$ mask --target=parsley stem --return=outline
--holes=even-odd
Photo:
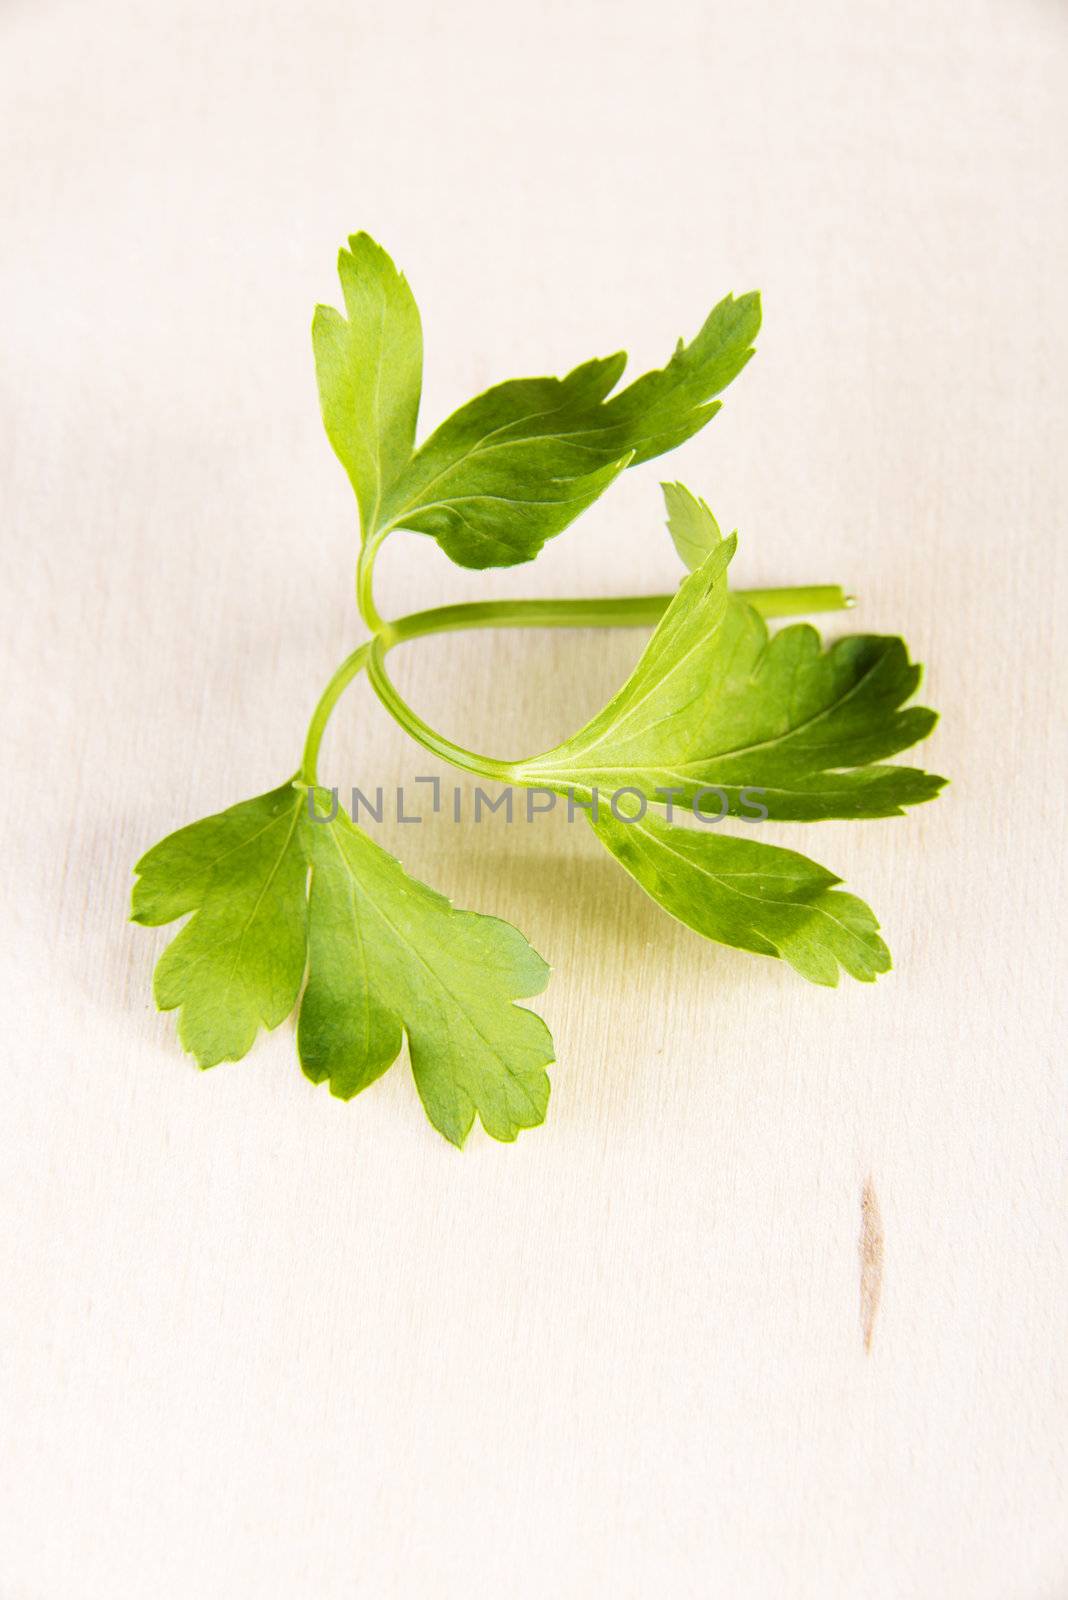
[[[380,534],[362,544],[357,564],[356,577],[356,595],[358,610],[363,621],[374,634],[378,632],[385,626],[373,599],[373,567],[379,545],[383,542],[385,535]]]
[[[316,785],[318,754],[327,723],[346,686],[366,667],[371,685],[384,707],[417,742],[453,765],[496,781],[509,782],[515,765],[471,752],[444,737],[425,723],[398,693],[385,668],[385,653],[396,645],[433,634],[466,629],[514,627],[622,627],[655,625],[674,597],[670,594],[599,599],[515,600],[463,603],[420,611],[384,624],[371,599],[370,585],[373,551],[368,545],[361,555],[357,578],[361,614],[376,636],[357,647],[336,670],[317,704],[308,728],[301,767],[301,781]],[[856,603],[837,585],[736,591],[766,618],[847,609]]]
[[[368,677],[372,687],[384,707],[406,732],[427,750],[461,769],[501,782],[508,782],[513,774],[513,764],[475,753],[455,744],[432,728],[403,700],[386,672],[384,660],[386,652],[397,639],[389,640],[379,636],[372,642],[367,662]]]
[[[773,619],[851,609],[856,605],[856,597],[845,593],[839,585],[819,585],[762,589],[740,589],[735,592],[765,618]]]
[[[329,717],[345,689],[355,676],[363,669],[370,651],[370,640],[362,644],[345,659],[332,676],[315,709],[307,732],[300,772],[301,781],[313,787],[317,782],[317,762],[320,745]]]
[[[483,627],[610,627],[655,626],[675,595],[664,594],[636,597],[545,600],[510,600],[468,603],[422,610],[380,627],[379,632],[386,647],[430,634]],[[765,617],[775,618],[849,609],[856,603],[838,584],[735,591]]]

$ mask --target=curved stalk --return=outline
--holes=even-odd
[[[363,621],[372,633],[380,632],[385,624],[375,604],[373,596],[373,570],[377,551],[384,538],[384,533],[362,544],[357,563],[356,576],[356,595],[358,610]]]
[[[461,769],[504,783],[511,780],[515,765],[472,752],[452,742],[432,728],[403,700],[386,671],[384,657],[391,643],[380,637],[372,641],[367,661],[368,679],[383,706],[405,731],[427,750]]]
[[[310,786],[317,784],[317,759],[323,735],[330,716],[345,689],[364,667],[370,650],[371,642],[367,641],[359,646],[338,668],[329,681],[315,709],[307,731],[300,771],[300,780]]]
[[[390,715],[423,747],[461,769],[501,782],[512,781],[519,763],[501,761],[458,746],[429,726],[400,696],[385,667],[385,654],[396,645],[429,635],[467,629],[529,627],[614,627],[655,626],[675,595],[660,595],[596,599],[510,600],[465,603],[428,609],[384,623],[374,605],[370,587],[375,547],[369,544],[361,553],[356,577],[362,616],[376,636],[353,651],[334,673],[315,708],[306,738],[300,776],[309,786],[317,782],[317,755],[329,717],[348,684],[366,667],[373,690]],[[838,585],[824,585],[736,591],[767,618],[852,608],[856,601]]]

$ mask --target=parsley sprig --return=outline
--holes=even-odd
[[[373,598],[374,561],[385,539],[401,528],[433,538],[456,564],[481,569],[530,561],[625,471],[684,443],[717,413],[720,393],[750,360],[761,314],[756,293],[720,301],[689,345],[681,340],[665,366],[620,388],[626,355],[586,361],[563,378],[509,379],[462,406],[416,445],[423,362],[420,316],[407,282],[378,244],[360,233],[338,257],[345,313],[319,306],[312,332],[325,432],[354,486],[360,524],[356,603],[369,635],[338,668],[313,711],[298,772],[275,789],[169,834],[137,862],[131,917],[149,927],[189,918],[156,963],[154,992],[159,1009],[179,1011],[179,1039],[203,1068],[245,1056],[260,1028],[276,1028],[299,1006],[296,1046],[306,1076],[348,1100],[383,1075],[406,1043],[416,1085],[432,1124],[460,1146],[477,1116],[494,1139],[508,1140],[545,1119],[554,1046],[543,1020],[518,1002],[542,991],[549,968],[516,929],[495,918],[454,908],[373,841],[320,785],[317,756],[329,717],[348,684],[364,670],[381,704],[419,744],[461,769],[491,780],[567,794],[618,862],[672,915],[709,939],[786,961],[811,982],[835,986],[841,970],[869,982],[891,967],[873,912],[831,872],[792,850],[708,829],[724,815],[792,820],[889,817],[936,796],[944,779],[888,760],[929,734],[936,714],[910,703],[921,676],[900,638],[850,634],[826,649],[810,624],[790,624],[770,637],[765,619],[844,609],[851,603],[838,586],[732,591],[727,580],[738,537],[724,538],[709,507],[679,483],[664,484],[669,533],[688,573],[676,594],[630,598],[470,602],[383,620]],[[432,634],[472,628],[648,626],[654,630],[632,674],[598,714],[553,750],[517,760],[470,752],[432,728],[397,693],[386,662],[392,648]],[[626,809],[601,802],[627,791]]]

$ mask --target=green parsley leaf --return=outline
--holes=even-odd
[[[726,567],[737,544],[735,535],[722,541],[682,584],[627,683],[587,725],[551,751],[514,766],[517,782],[561,790],[637,788],[651,801],[675,800],[708,812],[755,815],[743,791],[758,789],[769,816],[781,820],[889,816],[934,797],[946,780],[919,770],[880,763],[926,736],[938,719],[931,709],[903,706],[916,689],[921,675],[900,638],[853,634],[823,650],[818,632],[808,624],[789,625],[770,640],[765,622],[752,607],[726,590]]]
[[[400,527],[432,536],[456,564],[477,569],[526,562],[602,494],[623,469],[673,449],[703,427],[721,406],[716,397],[747,364],[760,323],[759,295],[728,296],[715,307],[690,345],[680,342],[665,368],[646,374],[612,397],[627,361],[624,353],[583,363],[565,377],[523,378],[500,383],[458,409],[413,453],[421,380],[421,337],[418,313],[406,282],[387,255],[365,234],[356,235],[338,262],[349,320],[327,307],[317,308],[313,338],[322,410],[328,435],[357,492],[365,541]]]
[[[562,380],[550,378],[511,380],[487,391],[449,417],[417,452],[408,470],[396,481],[382,508],[382,524],[431,534],[457,564],[476,568],[510,565],[533,559],[548,538],[560,532],[607,488],[620,471],[676,447],[706,424],[721,406],[713,399],[747,364],[761,319],[758,294],[722,300],[689,347],[681,341],[665,369],[644,375],[612,398],[606,398],[624,371],[625,354],[585,363]]]
[[[730,294],[717,304],[689,346],[680,338],[666,368],[645,374],[607,403],[604,420],[623,437],[634,454],[631,465],[638,465],[673,449],[699,431],[721,408],[721,402],[712,399],[730,384],[754,355],[753,343],[761,326],[761,305],[759,292],[749,292],[737,298]]]
[[[153,985],[160,1010],[180,1009],[179,1038],[203,1069],[247,1054],[261,1025],[272,1030],[290,1014],[297,1000],[305,968],[306,934],[306,863],[298,836],[304,796],[288,784],[186,827],[162,840],[143,856],[134,869],[140,877],[133,891],[132,920],[148,925],[161,925],[194,910],[194,916],[165,950],[157,966]]]
[[[606,393],[613,387],[625,363],[625,355],[585,363],[563,378],[513,379],[487,391],[452,414],[423,445],[394,484],[382,507],[382,524],[432,535],[456,564],[476,568],[513,565],[532,559],[548,538],[562,531],[612,483],[630,460],[628,446],[613,434],[598,439],[596,429]]]
[[[382,496],[407,465],[414,447],[422,378],[422,337],[419,311],[406,281],[385,251],[364,232],[350,237],[348,250],[339,252],[338,267],[348,320],[330,307],[317,306],[313,322],[313,344],[323,419],[328,438],[349,476],[357,497],[365,538],[378,526]]]
[[[603,810],[592,826],[605,845],[648,894],[677,919],[709,939],[748,951],[785,958],[806,980],[836,987],[841,968],[860,981],[869,982],[892,967],[889,952],[878,934],[878,923],[866,903],[833,887],[842,880],[798,853],[760,842],[670,824],[654,813],[626,823]]]
[[[662,483],[662,487],[668,511],[668,528],[677,552],[688,570],[694,571],[703,563],[721,541],[722,536],[717,522],[705,501],[696,497],[681,483]]]
[[[181,829],[156,845],[137,864],[131,917],[144,925],[159,925],[195,912],[156,964],[155,993],[160,1010],[180,1008],[179,1038],[203,1068],[246,1055],[259,1027],[275,1028],[292,1012],[308,969],[298,1025],[298,1051],[305,1074],[347,1100],[378,1078],[397,1058],[406,1032],[413,1074],[428,1117],[453,1144],[462,1145],[477,1113],[490,1136],[506,1141],[544,1120],[550,1088],[545,1069],[555,1057],[545,1022],[515,1001],[541,993],[549,968],[517,930],[499,919],[454,909],[446,899],[418,882],[339,809],[332,821],[311,820],[307,790],[296,781]],[[318,790],[317,816],[329,816],[328,796]]]
[[[462,1145],[477,1113],[489,1135],[504,1142],[544,1120],[550,1090],[545,1069],[554,1059],[551,1037],[542,1019],[513,1002],[542,992],[550,969],[515,928],[495,918],[454,909],[445,898],[412,878],[340,810],[330,824],[304,820],[305,839],[312,867],[309,978],[301,1009],[297,1043],[304,1072],[317,1083],[329,1079],[332,1092],[346,1099],[382,1073],[397,1056],[404,1028],[417,1087],[430,1121],[456,1146]]]

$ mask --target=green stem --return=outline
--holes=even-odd
[[[338,668],[329,681],[316,707],[307,731],[300,772],[300,780],[312,787],[317,783],[317,762],[319,750],[329,717],[345,689],[355,676],[364,668],[372,643],[368,641],[359,646]]]
[[[736,594],[765,618],[773,619],[853,609],[856,605],[856,597],[845,593],[840,585],[820,585],[736,590]]]
[[[384,660],[386,652],[396,640],[388,641],[380,637],[372,641],[367,663],[368,677],[372,687],[384,707],[405,731],[426,749],[459,768],[499,782],[508,782],[514,773],[512,764],[472,752],[452,742],[432,728],[403,700],[386,671]]]
[[[383,533],[362,544],[358,559],[356,575],[356,597],[360,616],[372,633],[379,633],[385,625],[373,599],[373,569],[377,551],[385,536]]]
[[[660,595],[597,599],[509,600],[467,603],[429,609],[409,615],[376,629],[386,648],[430,634],[490,627],[614,627],[655,626],[675,595]],[[856,603],[838,584],[735,591],[765,617],[772,618],[849,609]]]
[[[357,588],[362,616],[376,636],[358,647],[334,673],[315,708],[307,734],[301,768],[301,781],[313,786],[317,781],[317,758],[327,722],[344,689],[365,667],[376,696],[395,719],[423,747],[461,769],[501,782],[509,782],[517,765],[465,750],[434,730],[401,698],[385,668],[385,654],[398,644],[429,635],[465,629],[527,627],[623,627],[656,625],[674,596],[661,595],[599,599],[511,600],[466,603],[429,609],[384,624],[370,595],[374,547],[367,545],[361,555],[357,571]],[[839,586],[826,585],[736,591],[766,618],[848,609],[855,603]]]

